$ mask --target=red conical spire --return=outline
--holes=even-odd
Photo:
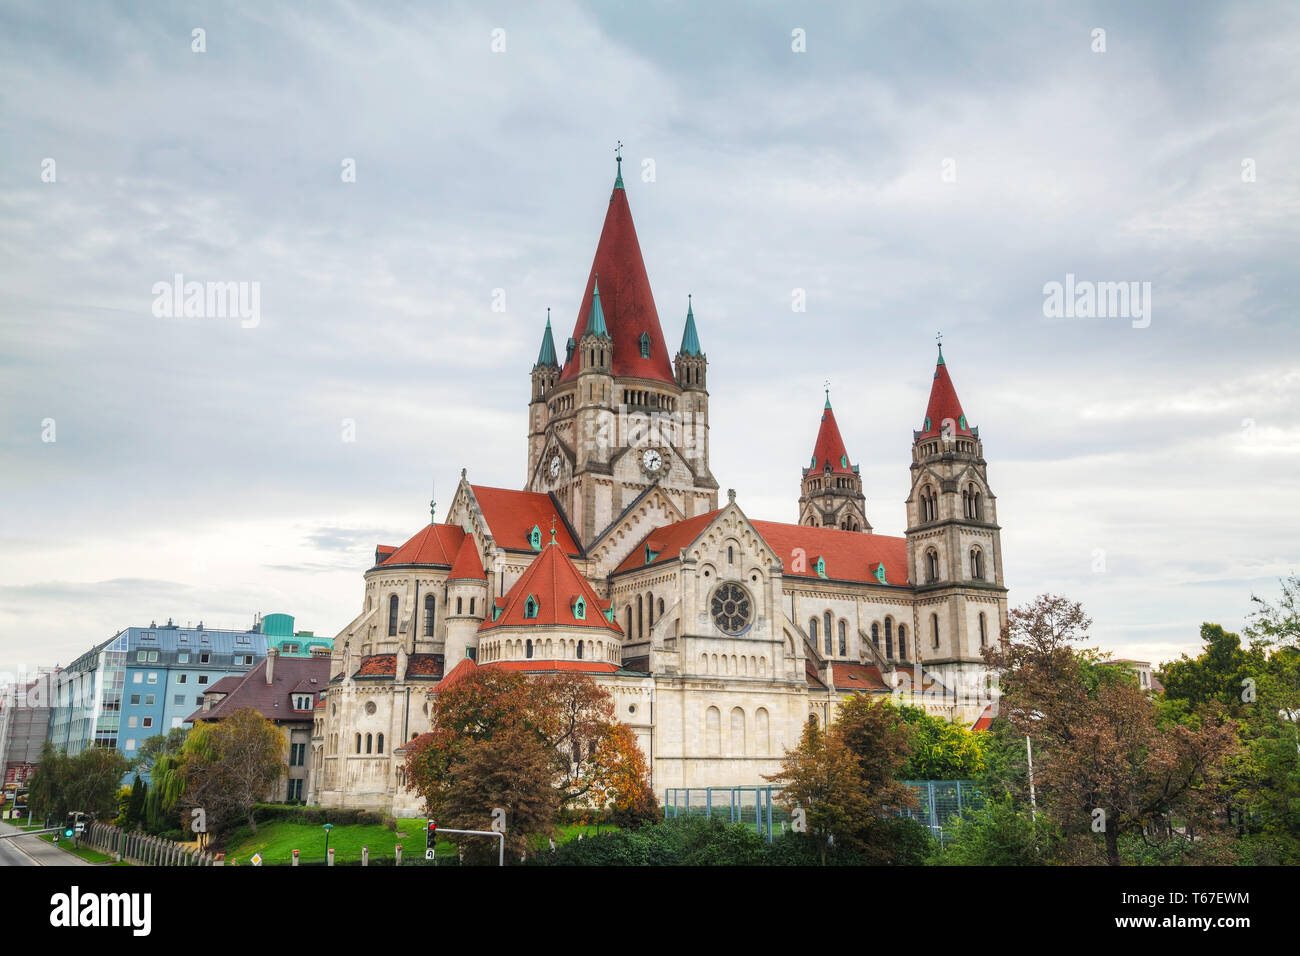
[[[625,190],[620,182],[614,187],[594,259],[582,297],[572,338],[580,341],[586,329],[597,273],[599,277],[601,305],[606,324],[613,343],[613,375],[617,377],[637,377],[674,384],[675,380],[642,257]],[[559,378],[561,382],[575,380],[579,370],[579,362],[569,361]],[[642,355],[641,338],[644,333],[648,339],[648,358]]]
[[[848,457],[845,445],[837,425],[827,392],[824,409],[810,467],[804,470],[804,474],[824,471],[829,462],[832,473],[854,474],[853,467]]]
[[[926,415],[920,431],[916,435],[916,439],[938,437],[942,434],[944,420],[948,419],[952,420],[952,434],[970,437],[974,435],[965,416],[948,373],[940,345],[939,353]]]

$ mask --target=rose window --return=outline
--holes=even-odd
[[[711,611],[715,624],[723,633],[734,636],[744,632],[752,623],[753,609],[752,600],[748,592],[739,584],[729,582],[723,584],[715,591],[711,600]]]

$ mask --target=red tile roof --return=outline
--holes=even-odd
[[[437,565],[450,567],[465,535],[464,530],[457,525],[431,524],[425,526],[404,544],[379,562],[384,566],[413,565]],[[376,550],[381,554],[386,549],[382,546]]]
[[[477,545],[473,535],[467,533],[460,545],[447,580],[471,580],[486,581],[487,579]]]
[[[804,470],[805,475],[815,472],[822,473],[829,462],[831,472],[842,474],[854,474],[852,466],[847,456],[847,451],[828,401],[823,413],[810,468]]]
[[[888,692],[892,689],[884,680],[877,666],[842,661],[832,661],[832,668],[836,689],[840,691]]]
[[[994,704],[989,704],[981,714],[972,727],[972,731],[985,731],[989,729],[995,715]]]
[[[430,693],[438,693],[459,682],[474,672],[477,668],[476,662],[468,658],[464,658],[455,665],[452,670],[445,675],[431,688]]]
[[[215,683],[210,685],[204,690],[204,694],[227,694],[234,690],[242,681],[245,675],[240,674],[238,675],[230,675],[223,677]]]
[[[907,586],[907,554],[905,538],[775,522],[755,520],[751,523],[784,564],[784,576],[817,579],[817,557],[824,558],[827,579],[865,583],[879,583],[873,571],[879,564],[884,563],[887,585]],[[796,571],[796,549],[802,549],[806,559]]]
[[[354,672],[353,677],[396,677],[396,654],[379,654],[362,657],[359,668]],[[407,678],[428,677],[442,677],[442,655],[416,653],[407,657]]]
[[[505,606],[496,620],[486,619],[479,627],[480,631],[509,626],[516,627],[557,626],[600,629],[622,633],[618,625],[607,620],[602,612],[602,605],[607,608],[610,604],[601,600],[561,547],[547,545],[533,561],[505,596]],[[530,595],[538,602],[537,617],[525,618],[525,606]],[[573,604],[580,595],[586,603],[585,619],[574,617]]]
[[[473,485],[472,490],[495,542],[503,548],[519,551],[533,551],[528,537],[534,525],[541,531],[543,548],[549,543],[551,523],[555,518],[557,543],[568,555],[579,556],[582,552],[566,526],[562,509],[547,494]]]
[[[967,420],[963,426],[964,414],[941,354],[934,375],[931,392],[925,415],[930,424],[928,429],[923,421],[918,437],[940,437],[943,423],[947,418],[952,420],[952,435],[973,436]]]
[[[656,529],[648,534],[618,566],[614,573],[645,567],[649,564],[662,563],[677,559],[681,550],[690,545],[717,515],[720,511],[716,510]],[[650,561],[646,560],[646,547],[657,554]]]
[[[330,659],[326,657],[307,658],[281,657],[275,660],[272,685],[266,683],[266,657],[239,679],[238,685],[221,701],[205,712],[200,709],[186,718],[187,722],[219,720],[242,708],[252,708],[268,719],[282,721],[310,721],[310,711],[294,710],[292,695],[301,685],[309,686],[312,693],[317,694],[327,688],[329,677]]]
[[[593,288],[598,274],[602,310],[613,345],[612,371],[615,377],[636,377],[674,384],[675,379],[642,257],[625,190],[616,187],[612,193],[597,249],[581,300],[572,337],[577,343],[584,334],[591,309]],[[565,366],[560,377],[561,383],[576,380],[581,358],[575,353],[574,359]],[[650,339],[649,357],[642,358],[639,340],[644,332]]]

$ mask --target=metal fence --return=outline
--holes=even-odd
[[[779,803],[781,788],[770,786],[738,786],[702,788],[670,788],[665,791],[665,819],[687,816],[701,816],[733,823],[749,824],[770,840],[789,826],[791,814]],[[947,781],[903,781],[917,794],[918,808],[900,811],[900,815],[915,819],[927,826],[942,844],[946,827],[967,808],[975,808],[983,804],[983,796],[971,780],[951,780]]]

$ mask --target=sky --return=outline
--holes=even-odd
[[[399,545],[427,522],[435,488],[441,521],[463,467],[476,484],[523,487],[530,374],[549,306],[560,345],[573,327],[623,142],[627,191],[666,341],[679,342],[689,292],[709,367],[713,473],[751,518],[796,521],[800,474],[816,435],[826,382],[877,533],[902,534],[912,431],[922,424],[940,331],[948,368],[970,422],[979,426],[1002,529],[1003,571],[1013,608],[1046,591],[1084,602],[1101,649],[1156,662],[1197,650],[1202,621],[1242,628],[1254,594],[1272,598],[1300,564],[1300,242],[1299,5],[1259,4],[482,4],[0,3],[0,672],[66,663],[124,627],[166,620],[242,629],[261,611],[295,614],[298,627],[333,636],[359,612],[375,544]],[[157,284],[186,281],[256,284],[259,308],[248,317],[163,315]],[[1044,288],[1069,282],[1138,283],[1146,317],[1055,315]]]

